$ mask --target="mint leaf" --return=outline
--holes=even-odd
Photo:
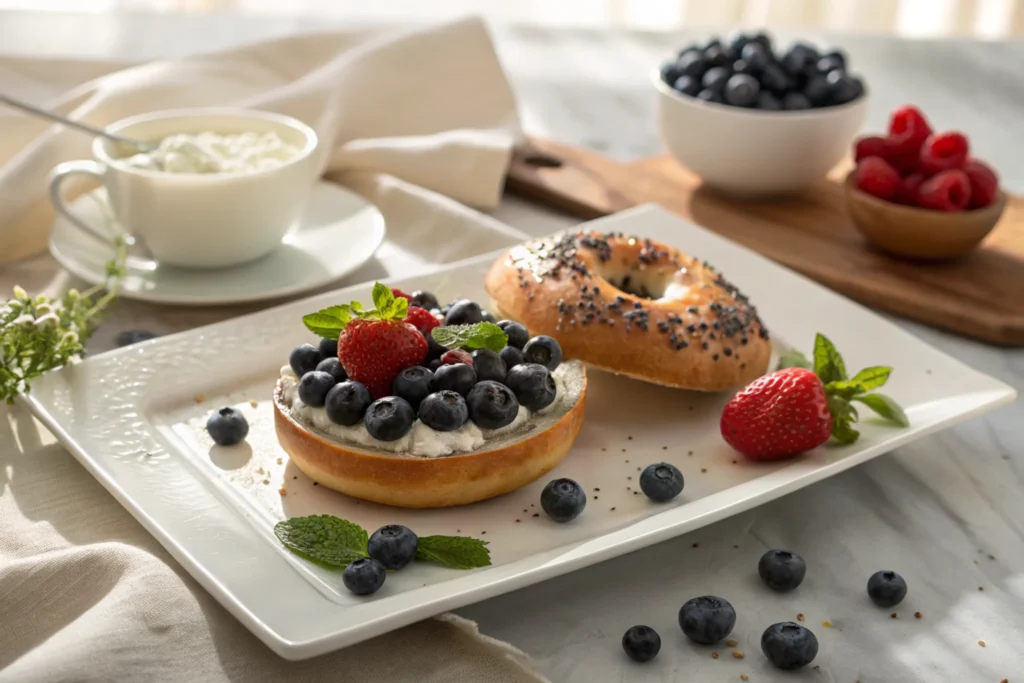
[[[451,349],[463,348],[468,349],[479,349],[486,348],[498,352],[507,345],[508,338],[504,331],[494,323],[485,322],[475,324],[455,325],[437,327],[432,330],[431,334],[435,341],[446,348]]]
[[[379,282],[375,282],[371,295],[372,300],[377,311],[383,314],[391,309],[395,302],[395,298],[391,288]]]
[[[811,361],[801,352],[795,349],[791,349],[780,357],[777,368],[779,370],[789,368],[803,368],[810,369],[813,367]]]
[[[311,332],[322,338],[337,339],[340,333],[350,321],[352,317],[351,307],[342,305],[327,308],[315,313],[303,316],[302,321]]]
[[[849,381],[858,384],[862,391],[869,391],[884,385],[887,381],[892,371],[892,367],[880,366],[873,366],[860,371]]]
[[[292,552],[313,562],[331,568],[343,568],[356,559],[367,557],[368,534],[363,528],[356,524],[331,515],[315,515],[304,517],[296,517],[277,523],[274,528],[275,536]]]
[[[469,569],[491,565],[490,556],[486,541],[468,537],[440,536],[419,537],[419,543],[416,555],[417,560],[434,562],[454,569]]]
[[[846,369],[842,358],[832,342],[819,333],[816,337],[814,347],[814,371],[824,384],[847,379]]]
[[[891,397],[878,393],[872,393],[857,396],[853,399],[866,405],[872,410],[884,418],[893,422],[903,427],[910,427],[909,419],[903,410]]]

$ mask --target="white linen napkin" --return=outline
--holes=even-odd
[[[397,36],[370,30],[288,38],[214,55],[136,66],[91,63],[0,60],[0,89],[36,100],[64,88],[48,105],[59,112],[98,125],[154,109],[209,105],[242,105],[290,114],[314,126],[326,150],[324,172],[378,204],[387,219],[389,235],[377,258],[348,279],[356,280],[401,274],[499,248],[520,239],[522,234],[464,205],[488,208],[497,205],[512,144],[519,135],[514,99],[483,24],[469,20]],[[519,650],[479,634],[474,625],[451,614],[428,620],[330,655],[295,664],[277,657],[203,591],[135,520],[24,410],[0,407],[0,681],[306,681],[543,683]],[[0,262],[38,253],[44,248],[52,216],[44,197],[46,175],[57,162],[89,156],[89,137],[14,113],[0,111]],[[123,300],[89,346],[94,352],[109,347],[114,331],[131,325],[165,333],[221,319],[250,308],[170,309]],[[0,267],[0,287],[6,290],[44,259]]]

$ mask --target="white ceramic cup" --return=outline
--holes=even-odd
[[[139,168],[127,164],[118,144],[104,138],[95,138],[92,148],[94,159],[64,162],[53,169],[50,178],[50,198],[56,210],[83,231],[109,243],[112,236],[70,214],[62,196],[61,185],[71,175],[97,176],[106,189],[110,204],[120,229],[144,247],[157,263],[190,268],[213,268],[234,266],[255,260],[272,252],[298,221],[318,172],[317,135],[310,127],[291,117],[260,111],[237,109],[187,109],[162,111],[123,119],[105,129],[139,141],[156,142],[172,134],[272,132],[301,151],[281,166],[243,173],[175,173]]]

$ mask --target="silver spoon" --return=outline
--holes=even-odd
[[[90,134],[108,139],[121,144],[130,146],[145,152],[149,152],[158,149],[155,144],[107,132],[102,129],[69,119],[4,94],[0,92],[0,102],[17,109],[22,110],[34,115]]]

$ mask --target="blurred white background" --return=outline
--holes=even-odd
[[[776,28],[817,28],[825,30],[920,37],[957,37],[999,38],[1024,35],[1024,0],[371,0],[0,0],[0,9],[91,12],[242,13],[258,15],[309,15],[358,21],[403,20],[434,20],[471,13],[482,14],[492,22],[577,27],[601,27],[616,26],[670,31],[681,27],[738,25]]]

